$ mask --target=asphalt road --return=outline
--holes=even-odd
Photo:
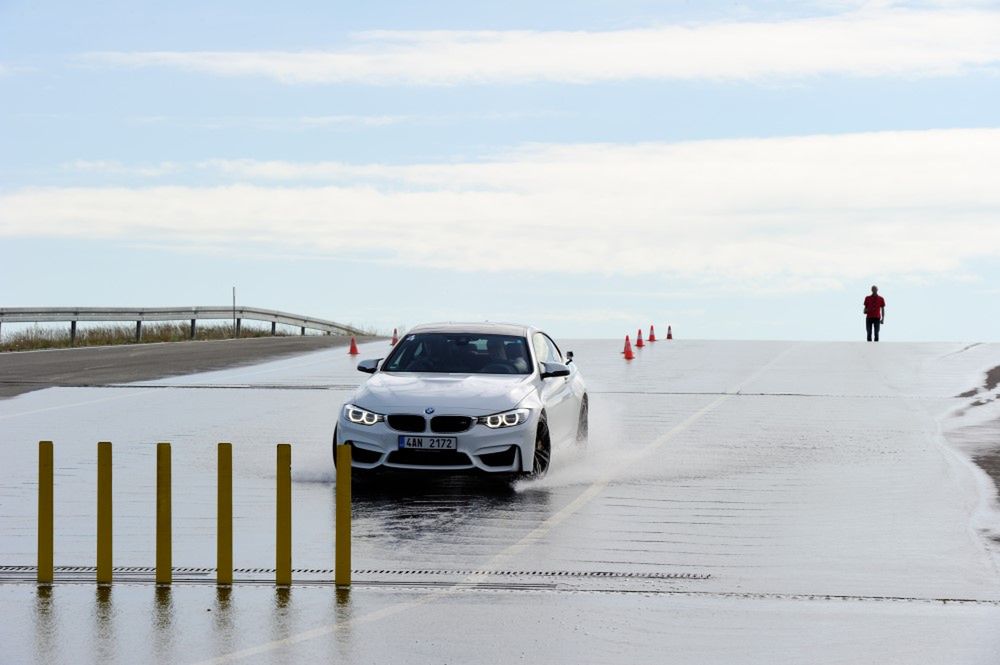
[[[0,399],[48,387],[86,387],[140,381],[258,363],[264,360],[346,345],[350,338],[342,336],[311,335],[301,336],[249,338],[236,340],[174,342],[0,353]]]
[[[591,435],[588,447],[559,449],[547,478],[510,485],[448,475],[354,486],[353,588],[346,593],[331,586],[335,487],[329,444],[339,407],[365,377],[342,347],[249,366],[112,387],[55,388],[0,402],[0,597],[2,662],[357,663],[605,663],[778,664],[803,663],[955,664],[1000,662],[1000,571],[990,537],[1000,524],[989,479],[947,441],[958,425],[967,437],[996,440],[987,422],[999,405],[982,370],[998,365],[1000,345],[673,341],[644,348],[630,364],[622,360],[618,340],[559,341],[573,352],[591,391]],[[55,442],[56,584],[49,589],[31,584],[36,547],[37,441]],[[217,590],[212,583],[215,558],[216,446],[218,441],[232,441],[236,585]],[[95,587],[95,443],[114,442],[114,586]],[[156,444],[172,442],[174,587],[153,586]],[[293,587],[275,590],[275,444],[292,443]],[[383,356],[390,346],[383,340],[362,345],[362,359]]]

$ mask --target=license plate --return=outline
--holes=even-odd
[[[444,450],[457,450],[457,438],[453,437],[402,436],[398,436],[398,449]]]

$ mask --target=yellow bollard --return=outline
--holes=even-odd
[[[113,575],[112,570],[112,444],[108,442],[98,442],[97,493],[97,584],[111,584]]]
[[[335,510],[336,514],[335,537],[335,585],[340,586],[349,586],[351,582],[351,466],[351,445],[338,445],[336,449],[337,461]]]
[[[171,503],[171,467],[170,444],[162,442],[157,444],[156,455],[157,462],[156,473],[156,583],[166,585],[172,584],[172,547],[171,540],[172,536]]]
[[[227,442],[219,442],[218,447],[217,511],[217,585],[232,585],[233,575],[233,567],[232,558],[233,554],[232,521],[232,444]]]
[[[290,585],[292,580],[291,569],[291,562],[292,558],[291,545],[292,512],[291,507],[291,446],[287,444],[278,444],[277,449],[276,542],[276,576],[275,581],[277,585]]]
[[[53,568],[54,535],[53,454],[53,445],[51,441],[39,441],[38,524],[37,581],[40,584],[53,582],[54,575]]]

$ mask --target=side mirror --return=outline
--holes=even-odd
[[[542,370],[540,375],[542,379],[569,376],[571,372],[569,367],[561,363],[547,362],[541,362]]]
[[[566,354],[566,363],[567,365],[572,362],[573,362],[574,358],[574,355],[572,351],[567,351]]]
[[[379,362],[381,362],[382,358],[370,359],[361,361],[357,366],[358,371],[366,373],[373,374],[377,371]]]

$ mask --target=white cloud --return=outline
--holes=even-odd
[[[260,130],[305,130],[319,128],[337,128],[380,127],[397,124],[410,120],[410,116],[400,115],[369,115],[337,114],[335,115],[301,116],[223,116],[192,118],[188,117],[154,116],[140,116],[131,118],[132,122],[145,125],[164,124],[210,129],[250,128]]]
[[[297,122],[304,127],[320,127],[346,125],[373,127],[397,124],[406,120],[406,116],[390,115],[325,115],[321,116],[304,116],[297,118]]]
[[[179,163],[167,161],[154,164],[134,165],[126,165],[116,160],[75,160],[62,165],[63,169],[84,173],[104,175],[116,175],[150,177],[157,177],[179,172],[182,168]]]
[[[21,74],[29,74],[38,71],[35,66],[20,63],[16,64],[0,62],[0,77],[11,76]]]
[[[131,116],[127,121],[141,125],[169,125],[207,129],[247,128],[271,131],[297,131],[319,129],[337,129],[376,128],[402,124],[415,125],[449,125],[457,122],[480,121],[501,121],[566,115],[551,111],[533,110],[529,111],[438,114],[432,115],[401,115],[379,114],[375,115],[343,114],[304,116],[219,116],[199,117],[154,115],[150,116]]]
[[[876,6],[827,17],[788,20],[670,25],[614,31],[381,31],[360,33],[348,48],[333,51],[185,52],[160,51],[90,53],[83,60],[91,64],[131,67],[166,67],[225,76],[260,76],[291,84],[339,83],[445,85],[468,83],[519,83],[537,81],[581,83],[633,79],[705,79],[748,80],[812,76],[828,74],[859,76],[925,76],[952,75],[978,68],[995,66],[1000,60],[1000,11],[953,9],[908,9]]]
[[[260,247],[276,253],[364,258],[456,270],[525,270],[569,273],[666,274],[767,288],[777,282],[792,290],[827,289],[871,273],[906,275],[967,274],[970,260],[1000,257],[1000,129],[972,129],[709,141],[680,143],[536,145],[473,162],[402,165],[233,161],[217,160],[194,166],[224,182],[213,186],[30,188],[0,194],[0,236],[82,237],[196,247]]]

